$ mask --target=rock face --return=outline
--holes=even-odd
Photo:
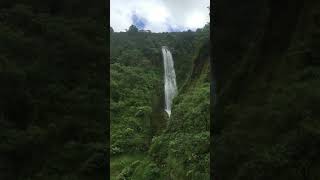
[[[231,180],[236,179],[318,179],[320,175],[317,171],[320,167],[319,163],[313,158],[320,157],[320,149],[316,146],[320,144],[319,127],[320,129],[319,114],[315,108],[320,104],[320,93],[319,89],[320,79],[319,57],[320,47],[320,28],[319,23],[320,1],[283,0],[285,1],[267,0],[257,1],[251,0],[239,1],[233,0],[215,1],[214,14],[212,55],[213,59],[212,65],[213,69],[212,77],[215,85],[217,104],[212,109],[211,127],[212,131],[211,154],[211,176],[215,179]]]
[[[179,92],[173,101],[172,112],[169,120],[166,116],[167,122],[165,129],[157,136],[153,137],[149,152],[151,158],[161,170],[161,179],[198,179],[205,180],[210,179],[209,174],[209,140],[210,136],[209,127],[210,120],[209,115],[210,96],[209,81],[210,68],[209,64],[210,60],[209,53],[209,42],[207,38],[206,42],[202,42],[194,56],[192,68],[190,75],[184,84],[180,87]]]

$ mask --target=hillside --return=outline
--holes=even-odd
[[[69,0],[63,1],[39,0],[1,0],[0,5],[0,78],[1,85],[0,92],[0,179],[7,180],[31,179],[35,180],[72,179],[82,180],[93,179],[102,179],[106,177],[106,158],[108,154],[107,143],[107,113],[106,92],[107,44],[105,28],[105,3],[98,1],[91,1],[89,6],[87,2]]]
[[[204,29],[200,29],[196,32],[162,33],[140,32],[132,25],[127,32],[111,33],[111,150],[111,179],[123,179],[128,178],[140,180],[147,179],[166,179],[170,178],[183,179],[187,176],[195,178],[200,177],[209,178],[209,109],[209,50],[208,46],[209,26],[207,25]],[[177,77],[178,95],[175,99],[170,120],[164,111],[163,66],[161,50],[161,46],[167,46],[172,53]],[[200,144],[197,148],[193,148],[194,143]],[[175,172],[171,169],[180,170]]]
[[[245,1],[226,0],[215,2],[215,12],[213,50],[213,76],[217,91],[217,103],[212,111],[213,115],[211,127],[213,133],[211,154],[212,170],[212,176],[216,179],[232,180],[249,179],[258,180],[271,179],[275,180],[286,179],[296,180],[307,179],[319,179],[320,175],[318,171],[319,167],[320,148],[319,123],[320,85],[319,36],[320,28],[319,24],[320,6],[319,1],[276,1],[272,0],[256,1],[251,0]],[[234,14],[242,14],[238,16]]]

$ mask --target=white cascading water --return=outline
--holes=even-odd
[[[164,80],[165,98],[165,110],[169,116],[170,118],[171,112],[171,108],[173,99],[176,95],[177,94],[176,77],[174,68],[174,64],[171,52],[169,50],[166,46],[162,46],[162,50],[164,66]]]

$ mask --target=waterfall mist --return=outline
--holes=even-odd
[[[170,118],[171,112],[172,101],[176,94],[177,93],[176,78],[174,67],[174,64],[171,52],[169,50],[166,46],[163,46],[162,49],[163,58],[164,66],[164,82],[165,100],[165,110],[169,116]]]

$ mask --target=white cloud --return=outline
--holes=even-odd
[[[178,28],[181,30],[194,29],[203,27],[205,23],[209,21],[209,12],[208,7],[210,3],[209,0],[111,0],[110,23],[115,31],[125,31],[132,23],[133,25],[132,16],[135,14],[140,17],[144,18],[146,21],[145,28],[154,32],[158,32],[169,31],[171,25],[171,28]]]
[[[192,12],[194,13],[190,13],[190,14],[186,20],[185,23],[186,26],[192,28],[192,29],[203,26],[207,21],[206,20],[206,16],[202,13],[196,12]]]

